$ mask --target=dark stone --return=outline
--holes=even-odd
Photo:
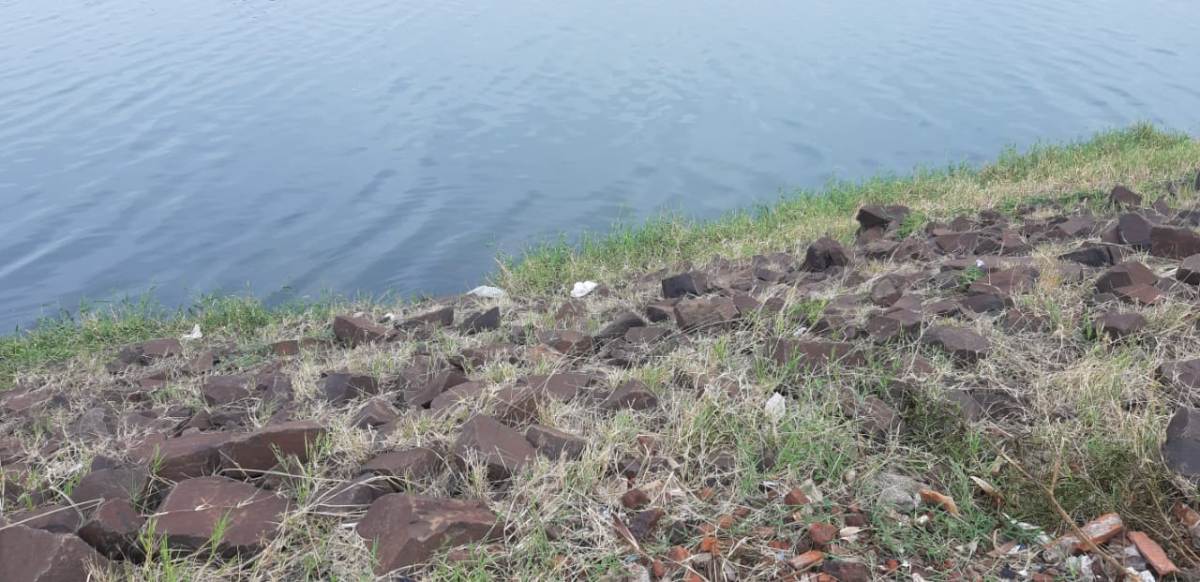
[[[501,421],[510,425],[517,425],[529,422],[537,417],[539,392],[529,386],[505,386],[495,391],[492,396],[492,414]]]
[[[404,450],[384,453],[374,457],[360,467],[360,471],[382,476],[409,479],[427,479],[436,477],[442,473],[445,468],[445,463],[440,453],[434,449],[422,447],[417,447]]]
[[[710,289],[707,277],[704,273],[697,271],[691,271],[667,278],[662,280],[662,293],[664,298],[679,298],[687,296],[699,296],[704,294]]]
[[[7,582],[80,582],[88,580],[91,568],[106,570],[110,568],[109,561],[74,534],[57,534],[20,525],[12,525],[7,527],[0,527],[0,580]]]
[[[800,269],[807,271],[822,272],[837,267],[847,267],[851,261],[849,255],[840,243],[828,237],[823,237],[813,242],[807,249],[805,260]]]
[[[804,341],[783,339],[776,342],[771,351],[771,357],[779,366],[797,365],[799,369],[825,369],[832,364],[855,367],[864,365],[866,361],[864,356],[850,343],[815,341]]]
[[[1152,224],[1142,215],[1138,213],[1126,213],[1118,216],[1118,231],[1121,241],[1137,250],[1148,250],[1151,245],[1151,232]]]
[[[929,327],[924,337],[925,342],[940,348],[962,361],[973,362],[987,355],[990,350],[990,344],[987,339],[975,332],[964,328],[941,325]]]
[[[982,292],[978,291],[963,299],[961,303],[965,309],[974,313],[992,313],[1006,310],[1012,303],[1010,299],[1004,294],[997,292]]]
[[[633,328],[627,331],[624,337],[625,341],[635,345],[648,345],[663,339],[670,334],[670,329],[656,326],[646,326],[642,327]]]
[[[130,345],[121,349],[117,355],[118,369],[131,365],[138,365],[147,366],[166,359],[181,356],[183,351],[181,343],[177,339],[169,338],[163,338]]]
[[[1200,236],[1193,230],[1189,228],[1162,226],[1153,226],[1150,233],[1150,254],[1157,257],[1176,259],[1183,259],[1192,255],[1200,254]]]
[[[724,297],[711,297],[709,298],[688,298],[677,303],[674,308],[674,312],[677,325],[682,329],[691,331],[706,328],[725,326],[737,320],[740,315],[736,306],[731,299]]]
[[[859,421],[865,433],[878,441],[886,440],[889,435],[898,433],[902,426],[901,415],[877,396],[869,395],[860,399],[851,388],[844,388],[839,393],[839,403],[842,413],[849,418]]]
[[[1037,333],[1050,331],[1053,326],[1053,322],[1045,317],[1014,308],[1015,309],[1009,309],[999,321],[1001,328],[1010,333],[1027,333],[1032,332]]]
[[[1157,379],[1165,385],[1175,388],[1178,392],[1187,393],[1200,389],[1200,359],[1167,361],[1159,366],[1156,372]]]
[[[900,299],[906,286],[905,282],[902,278],[895,276],[883,276],[872,287],[870,292],[871,300],[875,305],[882,307],[890,307]]]
[[[391,339],[393,331],[366,318],[346,315],[340,315],[335,317],[333,324],[333,333],[340,342],[351,347],[356,347],[363,344],[383,342]]]
[[[1190,285],[1200,285],[1200,254],[1192,255],[1184,259],[1177,268],[1175,276],[1177,280]]]
[[[948,391],[946,395],[953,405],[957,405],[964,419],[969,422],[978,422],[986,420],[999,421],[1011,420],[1019,417],[1023,414],[1024,408],[1020,401],[1005,391],[999,390],[977,389],[956,389]]]
[[[213,473],[219,466],[218,449],[234,437],[230,433],[195,433],[168,439],[152,438],[133,448],[130,452],[131,457],[141,464],[157,468],[155,475],[160,478],[171,481],[179,481],[187,478],[204,476]]]
[[[1141,314],[1130,312],[1118,312],[1114,311],[1102,314],[1096,318],[1095,324],[1098,331],[1114,339],[1122,338],[1140,331],[1146,326],[1147,320]]]
[[[675,301],[657,302],[649,304],[645,308],[645,312],[648,320],[652,322],[660,322],[669,320],[674,317],[674,311]]]
[[[607,410],[617,410],[622,409],[643,410],[656,407],[658,403],[657,396],[642,382],[638,380],[628,380],[615,389],[601,404],[601,408]]]
[[[865,328],[866,332],[877,342],[885,342],[900,338],[915,336],[920,330],[923,320],[922,314],[914,310],[903,308],[894,308],[873,315],[868,318]]]
[[[900,205],[891,205],[887,206],[877,205],[866,205],[859,209],[856,215],[856,219],[862,229],[868,229],[878,227],[886,229],[899,224],[910,214],[910,208]]]
[[[1200,477],[1200,412],[1187,406],[1182,406],[1175,412],[1166,429],[1166,439],[1162,447],[1162,452],[1167,465],[1172,470],[1189,479],[1195,479]]]
[[[211,376],[204,383],[201,390],[205,403],[209,406],[222,406],[250,398],[253,393],[251,389],[251,379],[247,376],[236,375],[232,376]]]
[[[224,474],[239,476],[247,475],[252,476],[275,468],[281,460],[294,456],[300,464],[304,464],[326,433],[326,427],[314,421],[291,421],[266,426],[252,432],[239,435],[220,446],[219,453],[222,465],[225,469]]]
[[[396,327],[405,330],[409,330],[430,327],[447,327],[453,324],[454,316],[454,306],[445,306],[417,316],[411,317],[398,324]]]
[[[505,526],[494,513],[489,510],[483,502],[436,498],[396,493],[383,496],[376,500],[356,527],[357,532],[373,550],[376,563],[374,572],[380,576],[397,569],[429,562],[436,552],[451,547],[503,539]]]
[[[214,532],[220,526],[222,534],[215,542],[216,553],[225,557],[255,553],[268,541],[278,535],[283,515],[289,505],[286,499],[248,484],[223,477],[213,476],[182,481],[172,489],[156,512],[154,535],[162,537],[170,548],[191,551],[211,551],[214,545]]]
[[[1124,254],[1122,247],[1108,244],[1088,244],[1080,248],[1063,254],[1057,257],[1061,260],[1074,262],[1093,267],[1108,267],[1116,264],[1123,260]]]
[[[1121,185],[1117,185],[1111,191],[1109,197],[1109,201],[1111,205],[1119,209],[1126,209],[1139,207],[1142,203],[1142,197],[1125,186]]]
[[[82,478],[72,490],[70,496],[71,500],[77,504],[99,499],[139,499],[146,490],[149,484],[150,476],[146,468],[134,465],[117,465],[112,467],[93,470]]]
[[[14,512],[7,516],[14,522],[21,523],[28,527],[48,531],[54,533],[75,533],[84,522],[83,508],[77,508],[67,504],[57,504],[39,508]]]
[[[535,452],[522,435],[494,418],[483,415],[477,415],[464,423],[460,434],[453,447],[453,452],[460,463],[465,463],[472,459],[478,459],[487,467],[489,479],[496,481],[507,479],[513,474],[519,472],[534,459]]]
[[[1162,291],[1153,285],[1138,284],[1115,289],[1113,293],[1117,298],[1128,303],[1143,305],[1152,305],[1158,303],[1164,296]]]
[[[477,382],[466,382],[455,386],[441,393],[431,401],[429,408],[434,411],[438,411],[452,408],[457,405],[463,403],[476,403],[481,400],[484,392],[484,385]]]
[[[215,358],[214,353],[210,350],[206,350],[199,353],[190,360],[185,366],[183,372],[186,374],[194,376],[205,374],[213,370],[215,365]]]
[[[468,378],[459,371],[460,370],[445,370],[434,375],[418,384],[409,386],[403,391],[404,401],[409,407],[414,408],[428,407],[434,399],[449,388],[468,382]]]
[[[385,399],[381,398],[374,398],[367,401],[357,413],[351,421],[352,425],[359,428],[371,428],[379,426],[395,420],[399,415],[398,411]]]
[[[291,340],[284,340],[272,343],[270,347],[271,352],[276,356],[283,357],[299,355],[300,351],[300,344],[298,340],[293,339]]]
[[[1031,267],[1023,266],[1018,266],[988,273],[982,278],[972,283],[968,289],[968,293],[992,293],[997,291],[1002,294],[1010,296],[1030,291],[1034,288],[1039,272]]]
[[[529,427],[526,431],[525,436],[529,443],[540,453],[548,458],[556,460],[562,458],[573,460],[579,459],[582,455],[587,443],[586,439],[554,428],[536,424]]]
[[[636,540],[641,541],[647,540],[656,529],[661,519],[665,514],[661,509],[648,509],[637,513],[633,518],[628,525],[629,530]]]
[[[539,334],[539,339],[552,349],[565,355],[577,357],[584,356],[593,350],[593,338],[579,331],[567,330],[552,330]]]
[[[1047,233],[1048,238],[1060,240],[1085,236],[1093,230],[1096,226],[1094,218],[1087,216],[1073,216],[1055,224]]]
[[[545,376],[530,376],[525,379],[528,386],[536,393],[544,394],[553,399],[565,402],[571,401],[582,395],[587,394],[590,387],[598,383],[599,377],[589,374],[570,372],[564,372]]]
[[[378,381],[372,376],[360,374],[353,374],[346,372],[334,372],[325,374],[322,386],[322,397],[328,402],[334,405],[342,405],[354,399],[369,395],[374,395],[379,393]]]
[[[869,566],[864,563],[833,559],[822,562],[821,569],[823,573],[831,576],[839,582],[870,582],[872,578],[871,570]]]
[[[393,492],[391,488],[372,475],[361,475],[354,479],[331,486],[329,494],[321,496],[316,506],[316,511],[327,513],[348,513],[358,511],[368,506],[382,495]]]
[[[78,531],[78,536],[99,552],[113,559],[141,559],[144,554],[138,539],[138,534],[146,520],[132,507],[130,500],[125,497],[106,500],[93,510],[90,517]]]
[[[1115,293],[1117,289],[1137,285],[1153,285],[1157,282],[1158,278],[1153,272],[1141,263],[1134,261],[1126,261],[1109,269],[1096,280],[1095,287],[1100,293]]]
[[[501,322],[501,313],[499,307],[494,307],[485,311],[473,313],[466,317],[459,327],[464,333],[471,334],[499,329]]]
[[[520,361],[518,349],[514,344],[500,342],[473,348],[465,348],[458,355],[448,358],[449,363],[459,369],[465,371],[481,368],[492,362],[502,361],[515,364]]]

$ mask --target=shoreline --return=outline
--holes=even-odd
[[[43,554],[58,556],[64,572],[94,572],[101,581],[165,579],[370,579],[396,572],[423,580],[529,579],[866,581],[881,579],[1082,579],[1086,570],[1108,580],[1131,574],[1147,580],[1200,568],[1200,521],[1194,483],[1200,472],[1200,287],[1200,141],[1137,125],[1072,144],[1002,154],[996,163],[839,185],[705,223],[666,218],[567,245],[543,245],[508,260],[478,293],[407,302],[345,301],[270,309],[251,297],[212,297],[189,310],[161,311],[146,303],[0,339],[0,579],[33,580]]]

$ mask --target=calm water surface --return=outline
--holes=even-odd
[[[774,197],[784,189],[956,161],[982,162],[1006,145],[1080,137],[1096,130],[1144,119],[1191,132],[1200,131],[1200,9],[1194,0],[888,0],[692,1],[676,0],[354,0],[0,0],[0,326],[6,329],[79,302],[153,290],[167,303],[183,302],[198,292],[251,290],[271,300],[339,291],[444,293],[469,288],[494,267],[493,255],[564,232],[576,233],[672,208],[701,218]]]

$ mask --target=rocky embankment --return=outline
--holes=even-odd
[[[255,348],[167,338],[127,346],[100,367],[67,368],[25,378],[0,397],[0,468],[3,472],[3,516],[0,520],[0,580],[15,582],[84,580],[90,572],[121,580],[164,551],[198,568],[241,563],[220,576],[243,575],[264,552],[273,555],[280,575],[300,575],[287,564],[299,528],[351,532],[376,576],[399,570],[421,579],[429,562],[479,559],[461,546],[484,548],[496,577],[506,577],[505,554],[529,536],[544,500],[527,498],[530,476],[585,463],[624,485],[617,497],[596,493],[598,517],[538,526],[537,535],[614,555],[628,579],[754,579],[823,580],[1016,578],[1034,580],[1173,576],[1195,566],[1186,532],[1200,537],[1200,515],[1188,505],[1194,488],[1159,503],[1177,531],[1139,531],[1119,514],[1095,506],[1091,521],[1049,532],[1016,521],[942,561],[898,551],[882,521],[920,530],[937,516],[956,519],[966,506],[1004,520],[1003,491],[981,474],[973,491],[952,496],[935,475],[908,473],[902,463],[844,473],[842,482],[761,480],[748,494],[736,445],[750,436],[735,434],[730,447],[693,451],[700,461],[645,435],[615,447],[601,442],[612,435],[586,432],[592,420],[624,415],[670,422],[683,395],[749,402],[767,427],[807,404],[801,385],[832,393],[832,402],[864,449],[904,443],[917,410],[934,401],[989,438],[1001,468],[1032,425],[1070,421],[1080,414],[1058,385],[1033,389],[1039,376],[1124,345],[1156,341],[1146,331],[1166,314],[1193,313],[1200,298],[1200,209],[1163,198],[1151,204],[1120,185],[1108,194],[1103,213],[1046,205],[920,224],[904,206],[866,206],[857,211],[858,239],[850,246],[826,237],[804,245],[802,256],[783,252],[590,285],[562,302],[526,301],[492,290],[411,307],[411,314],[339,314],[324,328]],[[1154,347],[1156,378],[1111,398],[1125,411],[1164,406],[1160,462],[1182,485],[1200,474],[1200,353],[1186,348]],[[666,361],[717,336],[735,337],[738,355],[769,368],[762,377],[784,378],[762,395],[728,376],[679,373],[655,383],[625,373]],[[1058,312],[1028,299],[1047,287],[1075,302]],[[755,458],[761,475],[772,475],[789,461],[766,454]],[[1194,319],[1170,327],[1175,337],[1197,339]],[[697,508],[726,499],[728,511],[709,519]],[[346,366],[359,353],[395,366]],[[579,577],[592,570],[576,563],[549,577]],[[604,324],[588,330],[587,318],[599,310]],[[859,390],[863,377],[877,382],[879,390]]]

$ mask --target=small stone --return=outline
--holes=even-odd
[[[413,378],[414,383],[407,386],[403,391],[403,398],[406,405],[411,408],[427,408],[437,396],[449,389],[470,381],[460,370],[454,369],[452,370],[444,370],[433,375],[423,381],[419,378]]]
[[[647,324],[642,318],[632,311],[623,311],[616,316],[613,321],[600,330],[595,336],[595,340],[600,341],[608,341],[623,337],[631,330],[643,327]]]
[[[806,251],[806,257],[801,269],[806,271],[823,272],[836,267],[847,267],[851,262],[850,257],[840,243],[828,237],[823,237],[812,243]]]
[[[771,351],[771,356],[777,365],[782,366],[796,365],[800,369],[824,369],[831,365],[856,367],[864,365],[866,361],[865,357],[857,350],[853,344],[840,342],[778,340]]]
[[[1200,359],[1166,361],[1159,366],[1156,372],[1157,379],[1163,384],[1174,387],[1185,392],[1200,390]]]
[[[925,342],[940,348],[948,352],[957,359],[968,362],[973,362],[987,355],[990,350],[990,344],[987,339],[975,332],[964,328],[941,325],[928,328],[924,338]]]
[[[233,376],[213,376],[208,378],[202,386],[201,391],[206,404],[210,406],[224,406],[242,400],[250,398],[253,394],[251,388],[251,379],[247,376],[237,375]]]
[[[809,539],[816,545],[822,547],[826,546],[838,538],[838,530],[837,526],[826,523],[814,523],[809,525],[808,530]]]
[[[827,560],[822,563],[822,572],[831,576],[839,582],[870,582],[872,578],[870,567],[863,563],[840,560]]]
[[[1200,478],[1200,411],[1183,405],[1175,413],[1167,426],[1166,437],[1162,450],[1167,466],[1172,470],[1188,479],[1195,479]]]
[[[1200,285],[1200,254],[1189,256],[1182,261],[1176,271],[1175,276],[1177,280],[1190,285]]]
[[[409,449],[384,453],[374,457],[359,468],[360,472],[369,473],[382,476],[411,479],[426,479],[438,476],[445,469],[445,464],[440,453],[434,449],[422,447],[416,447]]]
[[[1124,185],[1117,185],[1111,191],[1109,197],[1109,201],[1111,205],[1119,209],[1136,208],[1142,204],[1142,197]]]
[[[1127,261],[1111,268],[1098,278],[1095,285],[1097,291],[1104,293],[1115,293],[1117,289],[1138,285],[1153,285],[1157,282],[1158,278],[1153,272],[1144,265],[1135,261]]]
[[[340,315],[335,317],[333,324],[333,333],[340,342],[353,348],[363,344],[385,342],[391,338],[393,331],[366,318],[346,315]]]
[[[624,336],[625,341],[635,345],[648,345],[656,342],[671,334],[668,328],[656,326],[646,326],[644,327],[636,327],[627,331]]]
[[[785,504],[791,507],[798,507],[806,505],[811,502],[807,495],[802,489],[797,487],[790,490],[783,498]]]
[[[607,410],[617,410],[621,409],[644,410],[657,407],[658,403],[657,396],[642,382],[638,380],[630,380],[623,383],[616,389],[601,403],[600,408]]]
[[[884,472],[877,475],[875,479],[875,487],[879,489],[878,500],[880,504],[890,506],[900,511],[905,512],[913,511],[919,507],[921,500],[919,492],[926,487],[919,482],[909,477],[895,473]]]
[[[113,559],[139,559],[144,555],[138,539],[138,533],[146,520],[134,510],[128,498],[118,498],[105,501],[93,510],[90,517],[78,531],[78,536],[101,553]]]
[[[234,435],[227,433],[194,433],[168,439],[149,439],[130,450],[130,456],[142,464],[156,469],[155,475],[165,480],[178,481],[188,478],[204,476],[213,473],[219,466],[218,450],[221,446],[231,440]]]
[[[692,271],[666,278],[662,280],[662,293],[664,298],[678,298],[688,296],[699,296],[708,292],[709,286],[707,277],[704,273],[697,271]]]
[[[548,458],[555,460],[562,458],[570,460],[577,460],[582,456],[587,444],[587,439],[553,428],[536,424],[529,427],[526,431],[525,436],[528,442],[540,453]]]
[[[226,557],[257,552],[263,544],[278,535],[281,521],[288,504],[286,499],[242,482],[222,477],[213,476],[182,481],[172,489],[156,512],[154,534],[162,537],[171,548],[193,551],[209,550],[215,545],[216,553]],[[219,527],[222,535],[215,540],[213,534]]]
[[[590,392],[589,388],[598,383],[599,379],[595,375],[573,372],[563,372],[545,376],[530,376],[525,379],[526,384],[537,394],[543,394],[552,399],[564,402],[569,402]]]
[[[899,277],[891,276],[886,276],[879,279],[872,287],[870,292],[871,300],[875,305],[882,307],[890,307],[899,300],[903,293],[904,285],[903,281]]]
[[[648,494],[641,490],[636,488],[626,491],[621,497],[621,502],[623,506],[629,509],[639,509],[649,504],[651,500]]]
[[[472,334],[499,329],[501,322],[501,313],[499,307],[494,307],[488,310],[471,314],[466,317],[459,327],[465,333]]]
[[[564,330],[555,330],[541,333],[538,338],[545,344],[556,351],[567,356],[578,357],[588,354],[593,349],[593,339],[588,335],[578,331]]]
[[[382,496],[376,500],[356,527],[357,532],[373,550],[376,563],[374,573],[381,576],[396,569],[429,562],[435,553],[445,548],[502,539],[505,526],[483,502],[436,498],[396,493]]]
[[[674,317],[674,311],[675,301],[668,301],[666,302],[657,302],[647,305],[644,310],[648,320],[652,322],[661,322],[669,320]]]
[[[363,396],[378,394],[379,389],[378,381],[372,376],[360,374],[354,374],[347,372],[334,372],[325,374],[321,389],[324,400],[334,405],[341,405]]]
[[[160,361],[182,355],[183,349],[179,340],[172,338],[163,338],[130,345],[121,349],[117,357],[119,363],[126,365],[137,365],[148,366]]]
[[[454,315],[454,306],[445,306],[417,316],[411,317],[398,324],[396,327],[405,330],[409,330],[430,327],[447,327],[453,325]]]
[[[1075,250],[1059,255],[1060,260],[1078,263],[1092,267],[1109,267],[1118,263],[1123,259],[1125,252],[1120,246],[1108,244],[1088,244]]]
[[[280,357],[284,357],[298,355],[300,352],[300,344],[298,340],[293,339],[291,340],[284,340],[272,343],[269,348],[273,354]]]
[[[723,327],[735,321],[740,317],[740,313],[731,299],[724,297],[712,297],[708,298],[688,298],[677,303],[674,307],[674,314],[677,325],[682,329],[690,331]]]
[[[1160,545],[1143,532],[1136,531],[1127,533],[1127,538],[1134,544],[1139,552],[1154,571],[1162,578],[1179,572],[1179,568],[1169,559]]]
[[[20,525],[12,525],[0,528],[0,580],[7,582],[72,582],[89,580],[89,571],[94,568],[103,571],[110,568],[110,562],[74,534],[57,534]]]
[[[373,428],[395,420],[399,415],[398,411],[385,399],[381,398],[373,398],[365,403],[355,415],[351,421],[352,425],[359,428]]]
[[[636,540],[641,541],[647,540],[656,528],[659,522],[664,515],[663,511],[659,509],[649,509],[637,513],[629,524],[628,528]]]
[[[860,208],[855,217],[861,229],[868,229],[878,227],[889,228],[902,222],[911,212],[908,207],[900,205],[883,206],[879,205],[867,205]]]
[[[1119,216],[1117,224],[1118,232],[1121,242],[1139,251],[1149,250],[1151,243],[1151,235],[1152,223],[1139,213],[1126,213]]]
[[[72,490],[70,496],[71,500],[77,504],[100,499],[136,499],[141,497],[149,485],[150,475],[144,467],[133,465],[117,465],[113,467],[94,470],[84,476]]]
[[[1113,293],[1117,298],[1128,303],[1139,305],[1153,305],[1159,303],[1163,298],[1165,294],[1156,286],[1139,284],[1119,288],[1114,290]]]
[[[1157,257],[1176,259],[1183,259],[1191,255],[1200,254],[1200,234],[1189,228],[1164,226],[1153,226],[1150,233],[1150,254]]]
[[[1114,312],[1105,313],[1096,318],[1095,322],[1097,330],[1111,338],[1118,339],[1131,335],[1140,331],[1146,326],[1147,320],[1140,314],[1132,312]]]
[[[280,462],[294,456],[301,465],[306,462],[327,432],[324,426],[314,421],[291,421],[266,426],[252,432],[239,435],[220,446],[219,453],[225,475],[255,475],[275,468]]]
[[[464,424],[460,434],[453,447],[454,455],[464,464],[472,459],[478,459],[487,467],[489,479],[496,481],[504,480],[521,471],[526,465],[534,460],[535,451],[521,434],[504,425],[494,418],[483,415],[476,415]]]

